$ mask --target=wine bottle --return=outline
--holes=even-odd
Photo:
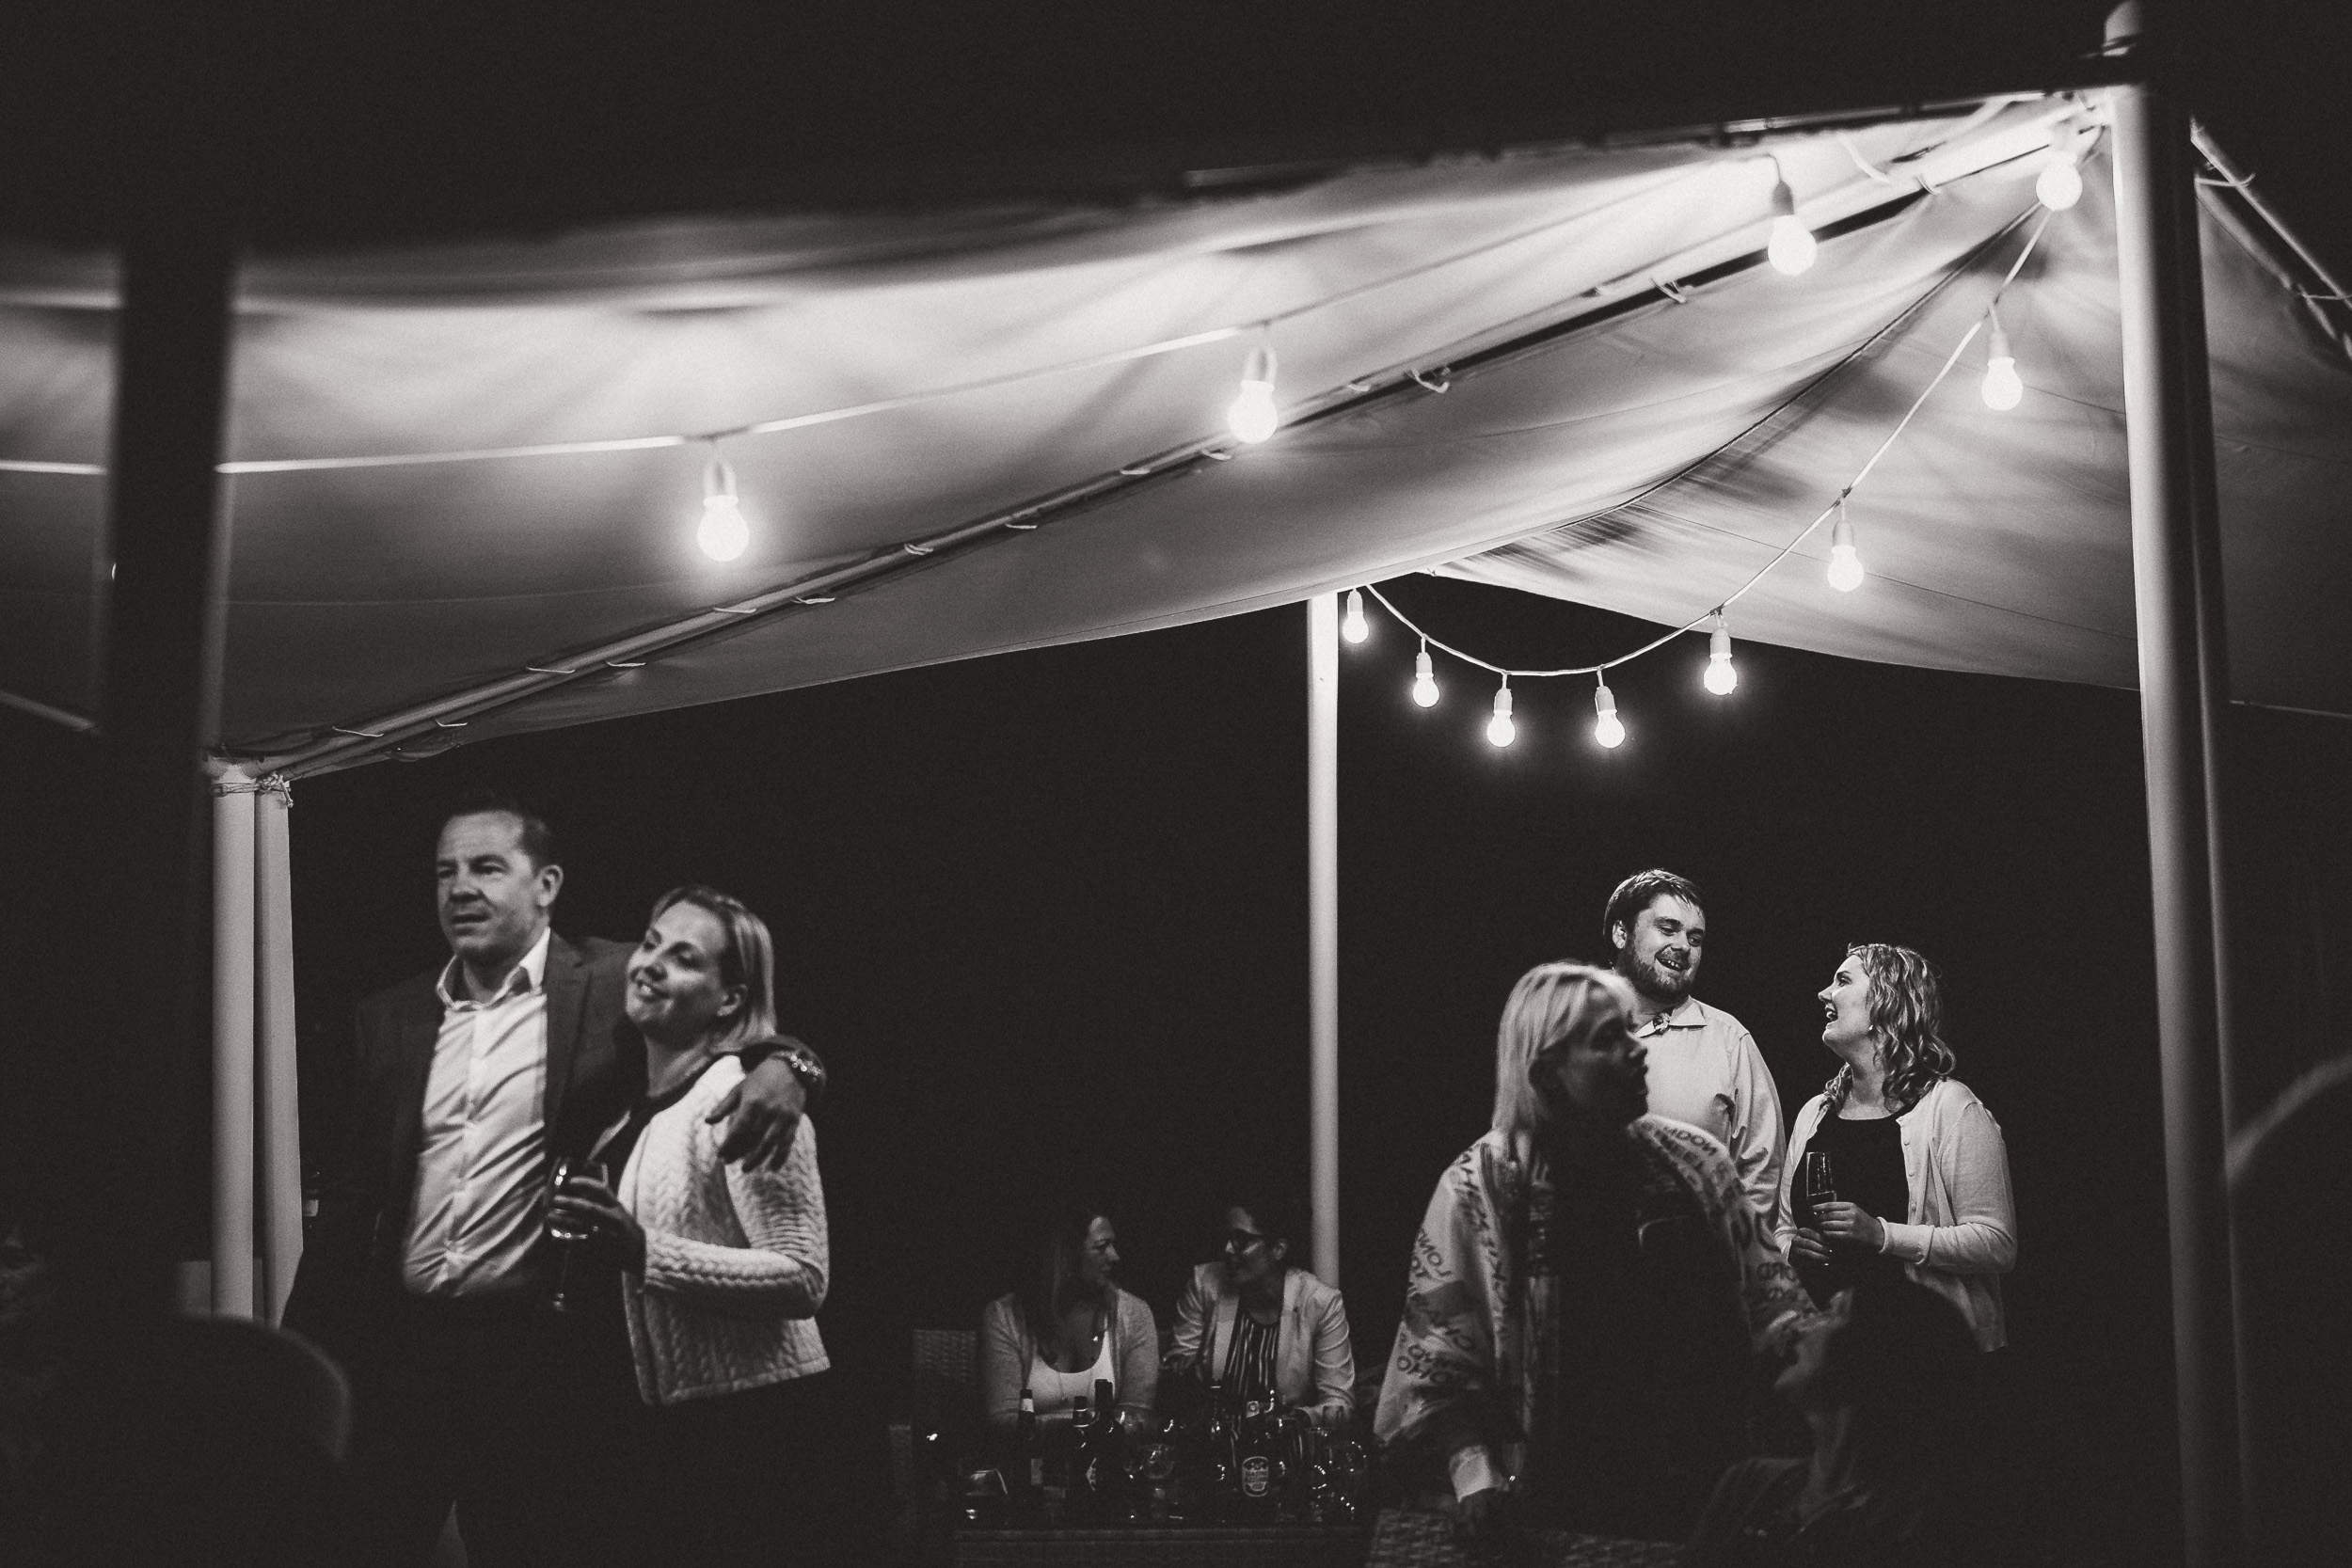
[[[1016,1426],[1017,1463],[1019,1467],[1021,1496],[1017,1505],[1019,1513],[1033,1516],[1041,1513],[1045,1488],[1046,1457],[1032,1391],[1025,1386],[1021,1390]]]

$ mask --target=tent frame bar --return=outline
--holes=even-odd
[[[2136,611],[2148,814],[2185,1550],[2187,1568],[2216,1568],[2239,1561],[2245,1524],[2232,1238],[2223,1163],[2230,1084],[2221,760],[2228,687],[2218,514],[2198,222],[2188,117],[2168,83],[2124,86],[2114,92],[2114,167]],[[2136,5],[2122,6],[2110,18],[2110,36],[2152,54]]]

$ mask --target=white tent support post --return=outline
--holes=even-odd
[[[231,768],[220,773],[214,785],[212,1255],[212,1309],[216,1316],[255,1317],[254,1241],[254,1124],[255,795],[248,777]]]
[[[1335,1288],[1340,1282],[1339,1197],[1338,749],[1339,612],[1336,594],[1323,594],[1309,600],[1309,811],[1311,1188],[1314,1272]]]
[[[2114,154],[2136,610],[2149,823],[2185,1560],[2190,1568],[2237,1561],[2242,1521],[2230,1231],[2223,1163],[2225,1130],[2217,764],[2227,691],[2216,483],[2200,258],[2187,116],[2167,87],[2149,84],[2116,89]],[[2110,23],[2111,40],[2137,35],[2137,7],[2123,7]]]
[[[254,797],[256,1023],[259,1050],[260,1202],[266,1315],[271,1323],[280,1319],[303,1248],[302,1182],[297,1077],[290,832],[291,794],[282,781],[265,780]]]

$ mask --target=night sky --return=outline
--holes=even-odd
[[[332,1140],[346,1020],[359,996],[437,961],[429,850],[443,805],[466,784],[493,783],[543,804],[567,839],[561,930],[628,938],[663,888],[709,880],[765,912],[777,934],[786,1023],[826,1053],[835,1085],[819,1124],[837,1280],[822,1322],[846,1402],[880,1422],[914,1325],[967,1324],[1004,1278],[1006,1232],[1041,1192],[1093,1191],[1120,1216],[1128,1282],[1164,1313],[1188,1264],[1207,1255],[1227,1173],[1306,1180],[1305,618],[1296,608],[501,742],[303,782],[294,820],[307,1153]],[[1875,666],[1741,643],[1735,696],[1702,691],[1703,641],[1683,640],[1611,680],[1632,736],[1613,753],[1592,744],[1587,686],[1519,686],[1519,743],[1500,752],[1481,738],[1488,690],[1454,669],[1437,709],[1408,701],[1412,643],[1375,611],[1373,641],[1344,652],[1342,689],[1343,1276],[1361,1354],[1380,1353],[1401,1304],[1405,1248],[1437,1172],[1486,1121],[1495,1019],[1513,978],[1538,959],[1600,956],[1600,903],[1624,874],[1662,863],[1701,882],[1711,933],[1699,994],[1749,1024],[1792,1114],[1828,1073],[1813,996],[1851,941],[1901,942],[1943,965],[1960,1068],[2006,1131],[2020,1210],[2021,1264],[2007,1284],[2014,1354],[2041,1420],[2015,1435],[2063,1511],[2075,1560],[2153,1561],[2173,1534],[2170,1361],[2145,827],[2133,694]],[[294,244],[561,221],[758,182],[780,166],[1326,126],[1454,123],[1588,104],[1841,103],[1923,70],[1979,85],[2006,60],[2059,58],[2095,43],[2100,8],[2020,3],[1891,22],[1884,5],[1645,6],[1549,20],[1546,50],[1517,50],[1411,7],[1175,7],[1073,24],[1052,7],[879,8],[824,25],[736,7],[608,8],[570,22],[516,8],[414,8],[288,30],[294,8],[256,7],[257,233]],[[2239,898],[2255,1099],[2336,1049],[2352,966],[2352,863],[2332,804],[2352,795],[2352,725],[2291,715],[2236,716]],[[2342,8],[2258,1],[2201,12],[2200,109],[2312,243],[2345,267]],[[0,710],[13,898],[5,941],[36,986],[59,934],[44,917],[104,843],[81,813],[81,744]],[[1571,665],[1646,641],[1654,628],[1596,610],[1417,576],[1388,590],[1434,632],[1503,664]],[[14,230],[68,235],[103,219],[87,173],[107,165],[18,99],[0,138]],[[70,1030],[19,1031],[19,1061],[56,1067]],[[105,950],[135,941],[134,921],[69,935]]]

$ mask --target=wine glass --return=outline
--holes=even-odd
[[[592,1233],[587,1227],[558,1220],[551,1208],[546,1224],[549,1237],[558,1243],[558,1275],[548,1304],[556,1312],[566,1313],[578,1310],[580,1305],[573,1293],[574,1260]],[[551,1171],[550,1195],[561,1192],[566,1183],[576,1179],[607,1181],[610,1176],[602,1163],[593,1160],[576,1160],[559,1157]]]
[[[1818,1227],[1820,1206],[1837,1199],[1830,1153],[1825,1150],[1807,1150],[1804,1156],[1801,1177],[1801,1191],[1805,1209],[1807,1228]]]

